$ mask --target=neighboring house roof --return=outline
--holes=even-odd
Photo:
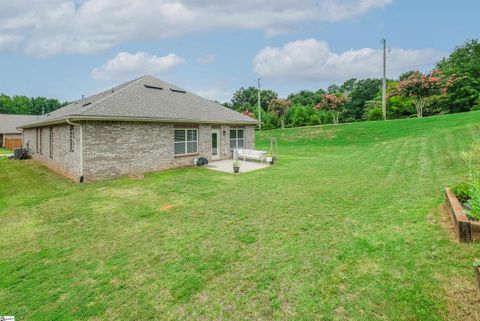
[[[67,118],[71,120],[124,120],[174,122],[183,122],[241,124],[257,124],[256,120],[228,108],[218,103],[201,97],[151,76],[144,76],[108,90],[77,101],[43,116],[36,121],[19,127],[25,128],[57,123],[65,122]]]
[[[28,115],[6,114],[0,114],[0,134],[11,134],[22,133],[17,128],[27,123],[31,123],[40,117],[36,115]]]

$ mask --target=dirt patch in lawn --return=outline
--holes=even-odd
[[[170,204],[164,204],[164,205],[160,207],[160,211],[165,212],[163,211],[167,211],[174,207],[174,205]]]
[[[132,173],[128,175],[128,177],[134,180],[139,180],[144,178],[145,177],[143,173]]]
[[[453,320],[465,321],[468,320],[480,320],[480,295],[475,283],[473,273],[473,267],[472,269],[472,278],[467,278],[455,277],[450,280],[445,289],[448,296],[447,308],[448,310],[448,319]]]

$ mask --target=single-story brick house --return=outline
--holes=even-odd
[[[98,180],[128,174],[140,173],[193,164],[194,157],[206,157],[209,161],[232,158],[232,149],[243,148],[254,149],[254,127],[258,121],[214,102],[150,76],[144,76],[95,95],[82,99],[41,117],[37,121],[19,127],[23,130],[24,146],[33,158],[57,172],[77,181]]]
[[[39,116],[33,115],[2,114],[0,114],[0,147],[10,148],[11,149],[16,148],[20,148],[22,145],[22,133],[17,127],[27,123],[35,121]]]

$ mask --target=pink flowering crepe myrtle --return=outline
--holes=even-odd
[[[334,124],[338,124],[339,120],[339,116],[345,107],[348,101],[348,97],[343,94],[324,94],[321,101],[317,104],[314,108],[318,110],[322,109],[323,110],[328,110],[332,112],[334,117]]]
[[[436,95],[446,95],[448,90],[456,79],[454,75],[447,78],[438,70],[434,70],[430,73],[426,74],[416,71],[405,80],[399,81],[396,87],[389,92],[388,97],[396,96],[409,97],[413,98],[413,102],[417,111],[417,117],[423,117],[423,112],[427,98]]]
[[[290,108],[291,108],[292,104],[288,99],[272,99],[268,104],[268,110],[274,113],[280,118],[281,126],[282,129],[285,128],[285,115]]]
[[[246,110],[240,113],[244,114],[243,115],[253,118],[254,117],[254,113],[253,112],[249,110]]]

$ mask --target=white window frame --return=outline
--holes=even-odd
[[[174,151],[174,155],[175,157],[180,156],[197,155],[198,153],[198,141],[199,137],[198,128],[174,128],[174,146],[173,144]],[[175,151],[175,144],[179,144],[180,143],[184,143],[185,153],[180,154],[176,154]],[[185,141],[175,141],[175,132],[177,131],[184,131],[185,139]],[[196,152],[188,153],[188,143],[195,143],[196,145]],[[195,131],[196,133],[196,140],[188,140],[188,131]]]
[[[241,148],[245,148],[246,143],[245,140],[245,128],[230,128],[229,137],[230,150],[232,150]],[[238,137],[238,133],[240,130],[243,134],[243,137],[241,138]],[[243,147],[239,147],[239,140],[243,140]],[[235,138],[231,138],[231,132],[234,131],[235,131]],[[234,147],[232,147],[232,142],[235,142]]]

